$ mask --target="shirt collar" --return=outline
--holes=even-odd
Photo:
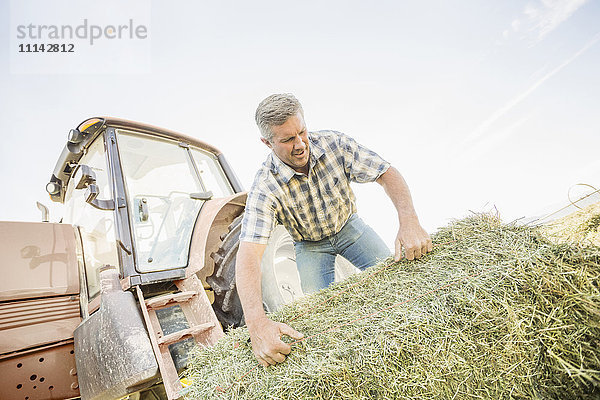
[[[283,162],[272,152],[269,154],[270,168],[272,173],[277,175],[287,183],[295,175],[303,175],[292,168]],[[309,132],[309,147],[310,151],[309,158],[309,174],[317,160],[321,158],[325,153],[325,151],[314,134]]]

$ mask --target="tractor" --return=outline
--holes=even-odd
[[[49,223],[47,208],[39,203],[44,222],[0,222],[0,241],[3,277],[0,286],[0,397],[6,399],[174,399],[183,396],[184,388],[180,377],[192,348],[211,346],[224,335],[224,330],[244,324],[242,309],[235,285],[235,261],[246,198],[241,184],[222,153],[211,145],[195,138],[145,124],[108,117],[89,118],[68,133],[68,139],[46,188],[51,200],[63,204],[64,213],[60,223]],[[296,268],[293,241],[285,229],[277,225],[261,261],[264,310],[273,311],[302,295]],[[336,279],[342,279],[355,270],[347,261],[339,257],[336,263]]]

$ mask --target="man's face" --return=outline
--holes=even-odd
[[[272,127],[274,135],[271,141],[261,138],[262,141],[275,153],[278,158],[297,172],[308,173],[309,149],[308,133],[302,116],[299,111],[295,116],[290,117],[284,124]]]

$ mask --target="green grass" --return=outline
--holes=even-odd
[[[450,243],[435,247],[433,252],[417,261],[402,261],[385,268],[382,264],[294,303],[271,316],[274,320],[286,322],[341,290],[346,292],[288,324],[307,336],[318,335],[294,345],[291,354],[283,364],[268,368],[258,367],[251,350],[246,328],[233,330],[215,346],[197,353],[187,373],[194,383],[189,389],[187,398],[261,399],[600,399],[600,248],[551,243],[534,228],[503,224],[492,215],[476,215],[453,223],[434,234],[434,243]],[[344,324],[397,303],[401,305],[326,333],[320,333],[328,328]],[[380,271],[354,287],[350,286],[376,271]]]

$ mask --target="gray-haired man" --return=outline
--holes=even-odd
[[[236,264],[237,286],[256,358],[262,366],[283,362],[291,347],[279,339],[283,334],[299,340],[302,335],[287,325],[268,320],[262,306],[260,262],[270,235],[276,224],[280,223],[288,230],[294,241],[297,263],[303,291],[307,293],[323,288],[333,281],[335,256],[341,254],[360,269],[364,269],[389,256],[389,251],[380,237],[357,216],[355,198],[349,182],[376,182],[381,184],[397,209],[400,227],[395,242],[395,259],[400,260],[403,248],[407,259],[412,260],[432,250],[431,238],[421,227],[413,207],[409,189],[399,172],[375,153],[343,134],[332,131],[308,132],[305,126],[303,108],[292,94],[275,94],[264,99],[257,108],[256,121],[262,135],[261,139],[272,151],[256,176],[248,196]]]

